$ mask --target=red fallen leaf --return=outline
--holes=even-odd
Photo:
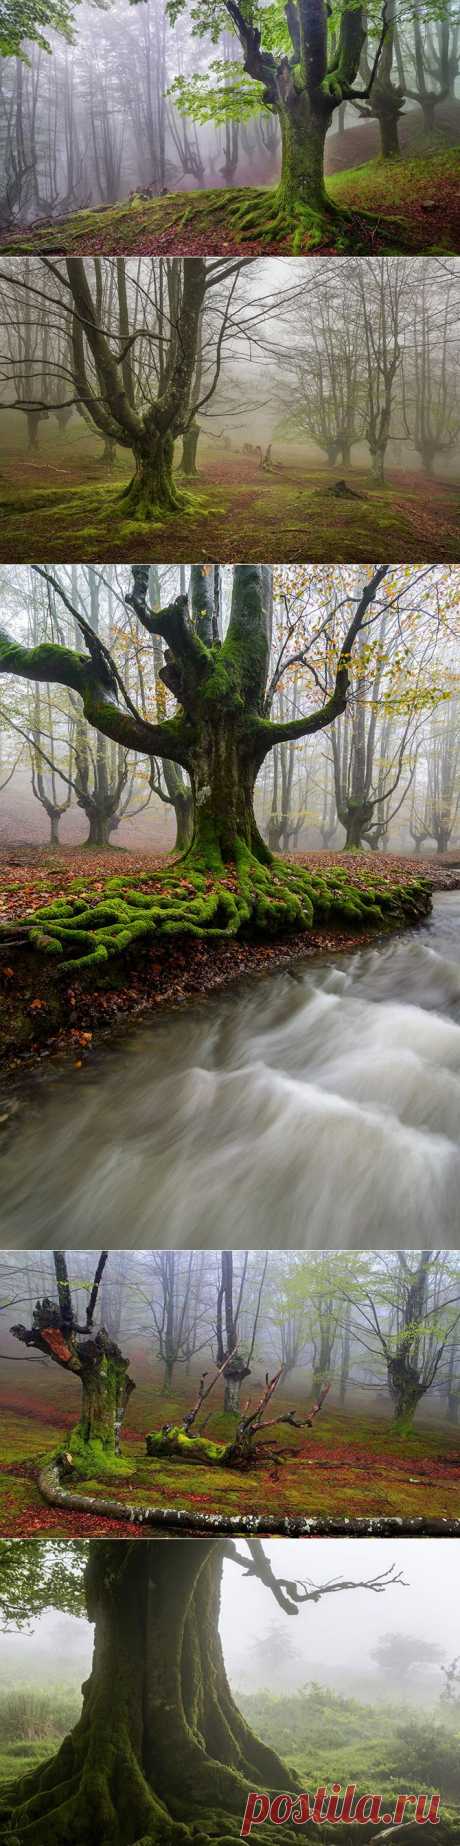
[[[43,1000],[36,997],[30,1004],[30,1010],[41,1010],[45,1004]]]
[[[12,967],[6,966],[3,970],[4,976],[8,978],[14,978],[14,971]]]

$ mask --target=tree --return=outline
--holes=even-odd
[[[212,95],[208,78],[173,85],[178,105],[201,119],[228,119],[233,114],[247,114],[262,107],[277,117],[281,135],[282,161],[280,182],[274,208],[262,193],[252,201],[243,198],[233,215],[240,228],[250,228],[252,235],[269,232],[271,239],[298,225],[322,238],[326,226],[330,237],[336,216],[345,221],[345,214],[338,214],[326,191],[324,179],[324,142],[334,114],[346,101],[365,100],[371,93],[386,36],[386,7],[380,8],[377,44],[368,81],[360,90],[354,90],[367,31],[366,8],[352,0],[341,0],[333,11],[324,0],[289,0],[282,21],[277,10],[257,4],[249,9],[237,0],[210,1],[192,14],[194,31],[201,35],[209,28],[215,43],[222,33],[223,16],[238,39],[243,56],[243,70],[230,88],[227,67],[217,65],[217,76],[223,78],[220,91],[214,69]],[[169,13],[173,23],[186,5],[186,0],[169,0]],[[251,85],[258,86],[251,102]]]
[[[0,56],[22,56],[22,41],[34,41],[47,50],[51,49],[44,33],[49,29],[63,34],[67,39],[71,38],[74,0],[2,0],[2,10],[0,22]]]
[[[273,680],[268,687],[272,614],[271,572],[268,566],[247,565],[234,568],[230,619],[223,643],[214,639],[212,575],[204,566],[191,566],[191,605],[183,594],[157,614],[147,606],[149,567],[134,567],[130,601],[141,627],[152,636],[161,636],[168,652],[159,676],[178,702],[175,716],[156,722],[144,719],[132,701],[113,657],[51,572],[44,570],[84,637],[86,652],[48,643],[31,650],[0,630],[0,672],[67,686],[80,694],[86,719],[106,736],[142,754],[156,754],[180,764],[189,774],[193,799],[193,837],[191,847],[177,867],[146,873],[147,889],[136,890],[134,878],[110,880],[104,903],[91,909],[79,896],[41,909],[29,937],[36,947],[60,956],[67,947],[71,965],[92,965],[154,931],[231,936],[252,922],[261,930],[311,926],[316,890],[309,873],[298,864],[273,860],[256,824],[253,801],[256,778],[267,755],[277,743],[313,735],[329,726],[346,707],[352,654],[357,635],[380,614],[380,593],[388,567],[377,566],[356,594],[345,595],[347,614],[338,639],[335,604],[320,626],[329,632],[334,665],[330,694],[301,717],[278,722],[265,714],[271,703]],[[401,896],[383,884],[367,901],[365,891],[354,896],[333,872],[324,875],[316,901],[328,902],[357,920],[382,921],[382,903],[401,916]],[[411,886],[407,890],[408,913],[416,915],[426,902],[424,893]],[[68,954],[59,966],[69,967]]]
[[[436,1251],[424,1251],[411,1257],[403,1251],[396,1254],[396,1272],[391,1267],[366,1288],[363,1301],[357,1303],[358,1323],[375,1334],[386,1365],[389,1391],[393,1402],[396,1427],[402,1436],[410,1432],[417,1406],[436,1381],[443,1358],[460,1320],[457,1292],[449,1292],[455,1284]],[[443,1293],[447,1283],[448,1294]]]
[[[394,1687],[406,1686],[413,1668],[438,1663],[442,1657],[442,1649],[438,1644],[424,1640],[423,1638],[398,1632],[390,1632],[383,1635],[376,1646],[371,1652],[371,1658],[376,1661],[384,1675]]]
[[[195,422],[200,408],[210,400],[217,384],[231,303],[242,261],[194,258],[151,259],[145,282],[142,274],[133,278],[123,258],[101,264],[100,259],[68,258],[61,273],[45,261],[48,299],[53,298],[53,312],[71,333],[70,393],[65,370],[61,398],[56,400],[53,356],[42,356],[43,376],[50,377],[53,409],[80,408],[103,438],[132,452],[136,473],[121,495],[123,513],[138,521],[150,521],[153,514],[176,510],[185,503],[173,480],[174,441]],[[4,272],[6,309],[11,282],[18,312],[11,336],[10,372],[18,393],[14,406],[35,419],[49,413],[44,385],[42,396],[29,386],[30,362],[26,371],[22,362],[23,314],[19,315],[15,276]],[[215,310],[215,364],[198,400],[195,388],[196,368],[201,366],[202,315],[212,293],[222,285],[228,285]],[[25,299],[24,325],[33,329],[34,340],[46,337],[47,323],[42,314],[43,289],[28,276],[18,282]],[[208,320],[206,337],[212,338]]]
[[[237,1291],[234,1297],[234,1263],[232,1250],[221,1251],[217,1298],[216,1333],[216,1360],[219,1367],[225,1366],[224,1383],[225,1387],[224,1410],[239,1415],[241,1386],[250,1373],[262,1301],[262,1295],[268,1260],[268,1253],[266,1253],[256,1297],[251,1336],[247,1350],[241,1351],[239,1343],[239,1325],[242,1309],[248,1265],[248,1253],[245,1252],[241,1273],[237,1283]]]
[[[121,1430],[125,1409],[135,1385],[129,1376],[128,1365],[119,1348],[102,1327],[94,1335],[93,1326],[100,1283],[107,1259],[107,1252],[103,1251],[98,1261],[90,1290],[84,1326],[79,1325],[73,1306],[66,1255],[57,1250],[53,1254],[58,1299],[45,1298],[36,1302],[30,1328],[17,1323],[10,1330],[22,1344],[43,1354],[67,1372],[79,1378],[82,1391],[80,1422],[70,1438],[69,1448],[73,1466],[81,1465],[86,1472],[120,1472],[124,1465],[119,1458]]]
[[[277,1578],[259,1541],[248,1541],[247,1552],[213,1539],[195,1541],[99,1542],[90,1544],[85,1567],[84,1548],[2,1543],[0,1554],[0,1599],[5,1621],[25,1622],[51,1604],[75,1611],[85,1603],[88,1619],[96,1624],[92,1671],[84,1686],[82,1716],[55,1756],[7,1788],[0,1799],[0,1826],[8,1827],[20,1845],[93,1846],[179,1846],[198,1834],[204,1845],[217,1836],[223,1846],[238,1840],[248,1788],[283,1790],[297,1781],[274,1752],[255,1737],[238,1710],[228,1682],[218,1629],[222,1569],[226,1558],[264,1586],[287,1616],[297,1616],[300,1607],[332,1594],[361,1589],[380,1594],[404,1580],[394,1568],[362,1583],[339,1579],[315,1586]]]

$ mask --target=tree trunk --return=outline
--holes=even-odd
[[[37,452],[39,445],[38,437],[39,427],[43,413],[40,411],[28,411],[26,414],[26,421],[28,442],[27,443],[28,452]]]
[[[109,1462],[119,1455],[121,1431],[125,1410],[132,1388],[128,1375],[128,1360],[123,1357],[117,1346],[100,1332],[94,1341],[88,1341],[81,1355],[82,1406],[79,1426],[72,1436],[70,1446],[72,1455],[80,1454],[87,1470],[90,1459],[88,1448],[93,1449],[95,1462]]]
[[[435,469],[435,450],[431,444],[422,444],[420,447],[420,453],[423,469],[425,473],[430,479],[434,477]]]
[[[279,194],[282,205],[290,216],[299,208],[322,217],[329,204],[324,184],[324,153],[326,136],[332,114],[325,108],[316,114],[304,92],[294,95],[285,106],[280,108],[282,162]]]
[[[253,1735],[233,1701],[226,1673],[218,1630],[223,1549],[213,1539],[188,1543],[182,1540],[93,1542],[85,1576],[88,1618],[96,1623],[92,1672],[84,1687],[82,1718],[51,1761],[23,1777],[16,1790],[9,1788],[0,1816],[10,1816],[15,1839],[37,1846],[143,1846],[175,1846],[192,1839],[191,1825],[205,1844],[210,1829],[213,1839],[238,1839],[248,1788],[285,1789],[288,1775],[280,1759]]]
[[[385,448],[379,447],[371,449],[371,470],[375,482],[380,486],[385,484]]]
[[[50,824],[50,844],[53,846],[58,846],[59,842],[60,812],[52,810],[49,814]]]
[[[176,511],[183,502],[174,485],[173,472],[174,443],[171,435],[153,435],[149,445],[145,444],[135,453],[136,473],[120,497],[125,513],[140,521],[149,521],[154,514]]]
[[[375,105],[375,110],[378,117],[381,142],[381,153],[383,158],[388,159],[400,157],[401,151],[399,136],[399,125],[400,105],[396,108],[388,104],[380,103],[379,108]]]
[[[88,814],[89,822],[89,830],[85,845],[106,848],[110,845],[110,836],[114,823],[113,816],[107,814],[95,807],[91,807]]]
[[[177,793],[174,798],[174,805],[176,821],[176,836],[175,847],[178,853],[186,852],[191,843],[193,828],[193,802],[190,790],[183,794]]]
[[[192,424],[185,432],[182,441],[182,454],[180,466],[180,471],[185,477],[189,478],[196,477],[198,473],[196,464],[197,450],[200,433],[200,428],[198,424]]]
[[[395,1428],[402,1435],[410,1433],[418,1404],[424,1393],[417,1375],[410,1364],[405,1364],[403,1359],[396,1357],[388,1366],[388,1380],[390,1393],[394,1407]]]
[[[346,829],[346,837],[343,851],[358,850],[362,848],[364,828],[368,819],[367,811],[363,808],[351,805],[347,808],[346,817],[342,822]]]
[[[270,851],[259,832],[254,814],[253,801],[257,767],[239,741],[235,723],[225,718],[220,710],[218,724],[203,727],[199,749],[195,749],[192,765],[192,780],[194,803],[194,829],[192,851],[205,860],[209,867],[218,873],[222,862],[240,862],[249,852],[264,864],[270,863]]]

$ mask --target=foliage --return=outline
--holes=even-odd
[[[76,1541],[70,1544],[50,1541],[42,1545],[34,1542],[2,1540],[0,1547],[0,1621],[4,1630],[8,1631],[9,1627],[26,1628],[47,1609],[58,1607],[65,1613],[75,1615],[81,1614],[84,1608],[83,1591],[83,1576],[87,1555],[87,1547],[84,1542]]]

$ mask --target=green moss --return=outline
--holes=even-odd
[[[123,1458],[117,1455],[99,1438],[85,1439],[79,1426],[72,1431],[68,1447],[68,1452],[72,1459],[72,1466],[81,1478],[88,1482],[108,1476],[115,1476],[129,1478],[133,1472],[133,1466]]]
[[[277,858],[266,865],[257,859],[242,840],[236,842],[234,864],[225,867],[211,817],[201,825],[200,846],[176,864],[135,876],[119,874],[106,880],[104,893],[92,902],[89,894],[72,893],[25,915],[20,926],[28,927],[28,944],[56,962],[56,976],[76,969],[94,969],[134,948],[139,941],[157,936],[231,937],[246,931],[281,933],[289,929],[308,930],[325,917],[357,928],[410,921],[427,914],[431,906],[430,888],[426,881],[410,880],[404,885],[354,883],[343,869],[332,867],[320,875],[307,872],[300,863]],[[16,924],[2,926],[4,938],[14,934]]]

